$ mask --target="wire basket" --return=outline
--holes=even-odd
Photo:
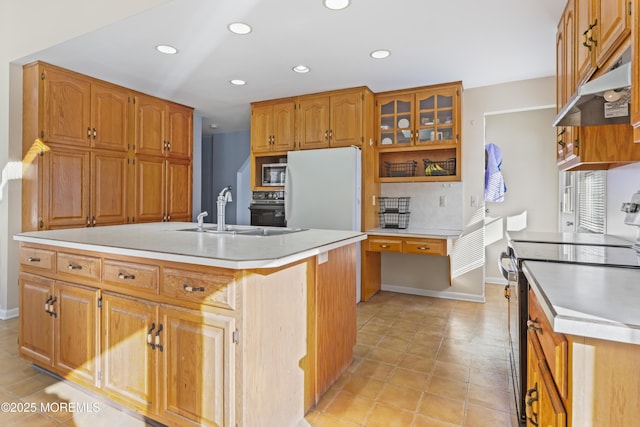
[[[378,197],[379,213],[405,213],[409,212],[410,197]]]
[[[425,169],[425,176],[440,176],[455,175],[456,171],[456,158],[450,158],[446,160],[442,161],[434,161],[425,158],[423,161]]]
[[[409,212],[400,213],[386,212],[380,212],[379,215],[380,228],[384,228],[407,229],[409,222]]]
[[[386,177],[404,177],[415,176],[415,174],[417,163],[416,161],[408,161],[404,162],[395,163],[389,162],[384,162]]]

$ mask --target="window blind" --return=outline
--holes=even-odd
[[[578,175],[578,206],[577,231],[582,232],[605,233],[606,204],[606,171],[581,171]]]

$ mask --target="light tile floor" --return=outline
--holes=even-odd
[[[358,306],[358,333],[354,362],[305,418],[314,427],[453,427],[516,427],[513,414],[513,395],[508,373],[506,346],[506,306],[500,286],[487,285],[485,304],[382,292]],[[134,427],[150,425],[134,415],[37,370],[19,357],[17,350],[17,318],[0,322],[0,403],[8,403],[11,409],[24,409],[16,412],[0,411],[0,426]],[[87,403],[100,411],[93,413],[83,413],[61,410],[54,404],[61,402]],[[50,402],[50,412],[26,412],[24,408],[40,408]]]
[[[314,427],[454,427],[516,427],[513,391],[508,370],[506,305],[501,286],[486,285],[486,303],[463,302],[385,292],[381,292],[365,303],[360,303],[357,310],[358,331],[354,362],[330,389],[305,419]]]

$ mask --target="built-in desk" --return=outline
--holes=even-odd
[[[381,290],[381,252],[389,252],[435,256],[445,256],[450,260],[452,240],[460,237],[461,231],[455,230],[417,229],[418,228],[398,229],[377,228],[366,231],[368,238],[362,242],[362,297],[363,302]],[[451,283],[451,270],[449,261],[449,282]]]

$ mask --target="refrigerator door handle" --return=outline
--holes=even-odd
[[[290,168],[286,166],[285,172],[284,195],[284,203],[285,219],[285,223],[290,218],[291,206],[292,206],[291,199],[291,194],[292,196],[291,190],[292,186],[291,179],[291,175]]]

